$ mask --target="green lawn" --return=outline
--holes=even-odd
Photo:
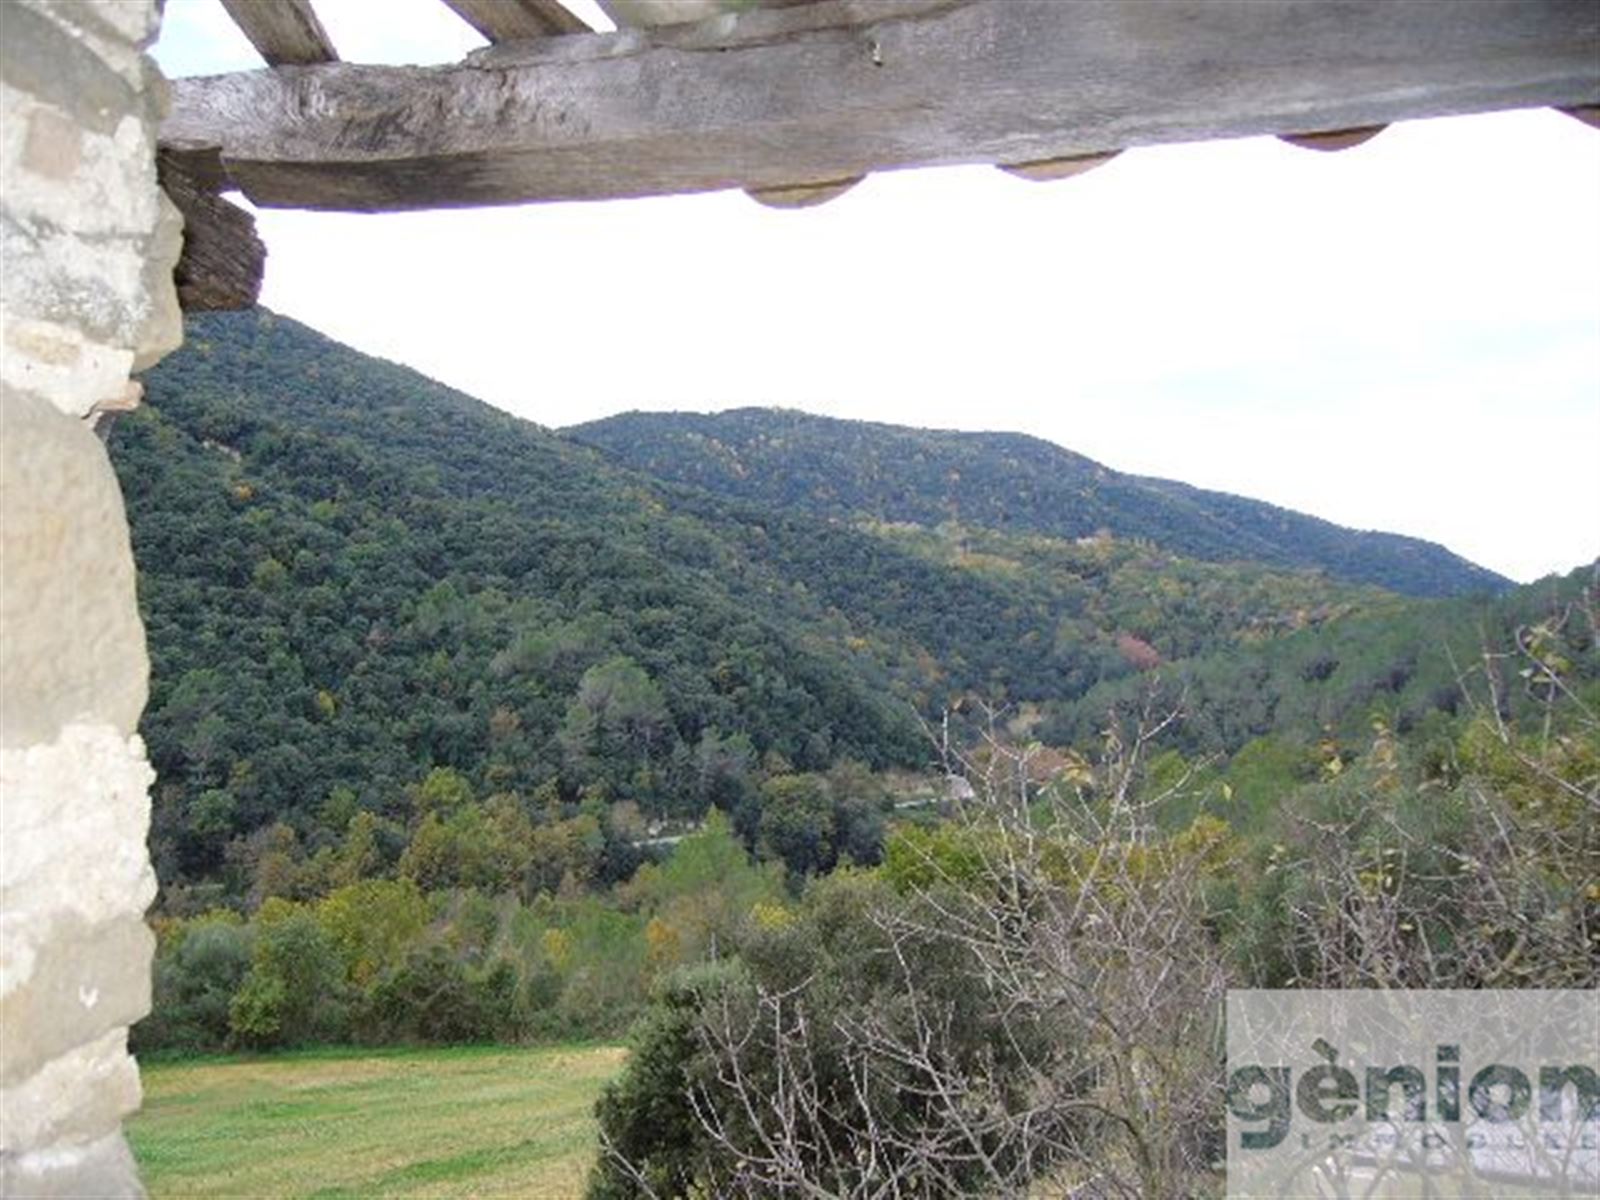
[[[144,1108],[127,1126],[130,1140],[152,1197],[259,1197],[474,1196],[579,1197],[595,1151],[594,1099],[623,1062],[624,1050],[615,1047],[559,1046],[533,1049],[494,1047],[392,1051],[316,1051],[247,1058],[213,1058],[144,1065]]]

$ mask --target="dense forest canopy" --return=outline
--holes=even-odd
[[[186,347],[146,376],[147,405],[116,428],[112,447],[129,503],[154,669],[145,733],[158,771],[155,845],[166,881],[222,880],[238,841],[283,824],[310,848],[340,837],[354,810],[402,821],[415,815],[405,797],[435,768],[457,771],[478,793],[635,803],[648,818],[693,818],[719,803],[755,829],[761,780],[778,769],[822,770],[849,759],[873,768],[926,766],[929,748],[917,723],[969,698],[1024,704],[1062,737],[1092,737],[1095,716],[1079,700],[1170,661],[1205,661],[1365,616],[1385,620],[1410,610],[1394,593],[1272,563],[1192,561],[1137,538],[1073,540],[958,523],[853,525],[655,480],[400,368],[350,351],[285,318],[262,312],[192,317]],[[1209,739],[1237,742],[1262,732],[1260,720],[1243,716]],[[1017,463],[1010,451],[966,472],[1001,480]]]
[[[722,494],[835,517],[931,525],[952,521],[999,530],[1074,539],[1108,532],[1120,539],[1143,539],[1173,553],[1210,561],[1246,560],[1288,568],[1317,568],[1336,578],[1424,597],[1502,591],[1510,581],[1427,541],[1385,533],[1356,531],[1266,503],[1170,481],[1124,474],[1041,439],[1019,434],[934,431],[828,418],[794,411],[748,408],[711,414],[632,412],[573,427],[568,433],[629,465]]]

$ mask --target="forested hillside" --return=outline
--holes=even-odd
[[[842,644],[852,629],[758,552],[767,534],[760,520],[717,512],[718,524],[670,509],[659,491],[559,439],[406,371],[353,353],[292,322],[261,312],[192,319],[186,348],[146,377],[147,405],[115,429],[112,450],[127,496],[154,672],[144,729],[158,773],[155,843],[166,879],[210,877],[234,840],[281,820],[306,838],[340,834],[352,811],[403,812],[406,792],[436,766],[456,769],[478,789],[534,795],[545,784],[663,811],[737,801],[747,772],[765,755],[809,769],[849,755],[874,765],[914,762],[923,751],[909,708],[892,700],[883,656],[862,670]],[[887,559],[913,590],[941,587],[937,573],[912,559]],[[826,557],[816,545],[790,549],[791,558]]]
[[[1375,584],[1406,594],[1428,596],[1501,591],[1509,581],[1432,543],[1392,534],[1356,531],[1262,502],[1116,471],[1040,439],[1018,434],[931,431],[821,417],[792,411],[746,408],[715,414],[633,412],[574,427],[567,433],[651,474],[724,494],[840,518],[936,525],[945,521],[1073,539],[1108,531],[1119,539],[1145,539],[1175,554],[1213,561],[1246,560],[1286,567],[1318,568],[1341,580]]]
[[[1159,504],[1109,535],[1029,528],[991,486],[947,511],[932,491],[876,508],[849,475],[808,488],[856,489],[849,503],[729,495],[654,476],[260,311],[190,318],[185,347],[146,376],[146,404],[114,426],[109,446],[126,494],[154,673],[143,729],[154,766],[152,849],[160,882],[153,1014],[133,1031],[139,1051],[618,1036],[639,1016],[630,1066],[598,1111],[613,1148],[592,1181],[596,1197],[727,1193],[762,1147],[784,1146],[813,1194],[849,1194],[861,1162],[961,1194],[975,1178],[965,1113],[907,1097],[969,1096],[985,1115],[979,1150],[1009,1178],[1120,1179],[1121,1194],[1204,1194],[1209,1163],[1214,1009],[1225,986],[1592,986],[1600,937],[1593,810],[1600,765],[1600,664],[1593,570],[1500,595],[1421,599],[1239,549],[1252,514],[1161,528]],[[962,470],[1045,488],[1022,439],[1011,458],[977,455]],[[1043,1125],[1010,1086],[1025,1061],[1065,1099]],[[874,1082],[866,1126],[838,1087],[812,1087],[813,1072]],[[690,1078],[728,1133],[713,1143],[687,1105]],[[1130,1093],[1100,1085],[1128,1060],[1160,1065]],[[783,488],[779,446],[743,467]],[[1108,1124],[1065,1119],[1082,1088]],[[1113,494],[1161,499],[1163,488],[1110,477]],[[796,1118],[767,1128],[771,1096]],[[943,479],[942,449],[917,466]]]
[[[214,880],[254,833],[283,823],[309,847],[340,836],[357,810],[409,821],[412,789],[434,768],[451,768],[478,792],[636,803],[648,818],[750,807],[765,776],[853,760],[874,768],[925,764],[929,749],[916,721],[966,697],[1056,705],[1167,658],[1190,656],[1398,604],[1389,593],[1257,566],[1187,563],[1140,543],[1080,546],[1043,539],[1001,548],[983,531],[862,530],[651,480],[409,371],[350,351],[287,319],[262,311],[191,318],[187,345],[146,377],[147,404],[116,427],[111,446],[128,499],[154,671],[144,730],[158,774],[155,844],[165,880]]]

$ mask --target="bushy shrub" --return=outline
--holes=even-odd
[[[159,941],[153,974],[152,1014],[133,1028],[132,1043],[134,1050],[171,1049],[190,1051],[216,1051],[226,1046],[230,1033],[230,1004],[251,968],[254,933],[237,914],[224,910],[172,924]]]
[[[480,993],[471,985],[466,968],[440,943],[413,948],[399,966],[379,977],[363,1000],[356,1023],[364,1039],[376,1042],[414,1042],[451,1043],[476,1041],[485,1038],[485,1022]]]
[[[275,898],[268,900],[257,914],[251,968],[229,1006],[230,1031],[237,1043],[254,1048],[341,1040],[348,1032],[348,1007],[344,968],[338,950],[311,908]]]
[[[704,1134],[690,1100],[691,1085],[698,1078],[704,1057],[699,1031],[702,1010],[714,1001],[749,984],[743,968],[738,963],[724,962],[681,968],[660,979],[653,992],[651,1005],[630,1036],[632,1048],[624,1074],[607,1086],[595,1108],[609,1150],[590,1173],[589,1200],[640,1200],[641,1196],[689,1196],[708,1171]]]

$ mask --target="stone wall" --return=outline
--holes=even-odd
[[[122,498],[94,424],[138,402],[139,388],[128,377],[177,345],[182,329],[170,275],[182,240],[180,222],[156,186],[154,140],[166,86],[143,52],[159,25],[157,0],[2,0],[0,9],[0,526],[0,1195],[116,1196],[142,1193],[119,1123],[141,1100],[137,1068],[126,1048],[127,1028],[149,1008],[152,937],[141,916],[156,888],[146,848],[150,770],[135,729],[146,695],[148,669]]]

